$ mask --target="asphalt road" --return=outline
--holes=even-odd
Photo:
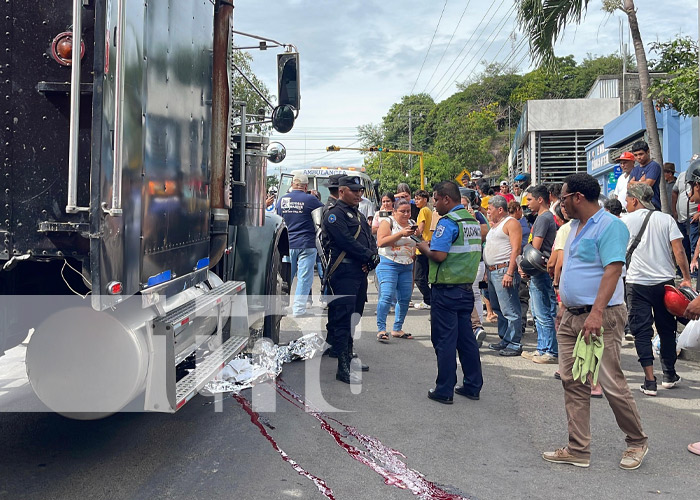
[[[325,357],[286,365],[278,384],[265,384],[241,393],[241,398],[226,397],[216,406],[212,398],[196,397],[175,415],[127,413],[96,421],[73,421],[48,412],[0,412],[0,498],[98,498],[278,499],[293,498],[478,498],[482,499],[651,498],[697,499],[700,488],[700,458],[685,451],[688,442],[700,440],[700,366],[680,360],[678,370],[685,383],[678,389],[662,390],[655,399],[639,393],[642,376],[631,341],[623,347],[623,362],[650,441],[650,451],[641,469],[630,472],[617,468],[625,443],[605,400],[592,400],[593,459],[589,469],[545,463],[540,453],[566,444],[566,422],[561,384],[552,376],[556,366],[535,364],[522,358],[503,358],[482,347],[485,384],[480,402],[455,396],[455,405],[445,407],[425,397],[435,378],[435,358],[430,342],[428,312],[411,310],[404,329],[414,334],[415,340],[392,339],[387,345],[375,341],[375,294],[371,295],[356,348],[371,370],[364,374],[360,393],[334,380],[335,360]],[[284,320],[282,342],[322,329],[321,307],[316,307],[317,318]],[[32,401],[21,407],[15,394],[27,394],[27,387],[0,372],[0,407],[32,408]],[[488,325],[487,343],[496,338],[494,325]],[[531,327],[524,341],[531,346],[536,342]]]

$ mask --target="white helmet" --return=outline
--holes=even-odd
[[[476,171],[472,172],[471,177],[473,179],[479,179],[483,178],[483,173],[479,170],[474,170]]]

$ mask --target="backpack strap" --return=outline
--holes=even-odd
[[[634,252],[640,242],[643,235],[650,219],[654,211],[653,210],[649,210],[638,233],[628,249],[626,255],[626,266],[628,270],[630,265],[633,252]]]

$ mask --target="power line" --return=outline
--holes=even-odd
[[[467,47],[474,36],[474,30],[469,38],[453,61],[447,69],[438,80],[438,82],[433,86],[429,92],[431,94],[441,83],[444,78],[456,62]],[[484,15],[479,23],[482,24],[484,20],[495,4],[496,0],[493,0],[489,8]],[[484,29],[487,27],[485,25]]]
[[[426,91],[428,86],[432,80],[438,68],[442,62],[445,55],[456,33],[457,29],[458,29],[465,14],[470,4],[471,0],[468,0],[466,5],[453,32],[447,45],[440,58],[440,59],[424,88],[423,91],[424,93]]]
[[[432,46],[434,40],[442,19],[448,0],[445,0],[445,2],[436,27],[431,40],[425,56],[418,74],[411,90],[410,94],[413,94],[413,91],[421,74],[426,61]]]
[[[453,81],[457,81],[460,77],[469,66],[487,42],[490,42],[484,51],[477,61],[477,65],[482,56],[484,57],[495,40],[502,31],[506,23],[509,19],[510,14],[514,8],[514,7],[506,13],[499,23],[494,30],[484,41],[471,58],[457,75]],[[438,99],[448,90],[451,84],[448,82],[438,96]]]
[[[470,52],[474,48],[477,42],[481,37],[485,31],[489,26],[492,20],[493,20],[505,1],[506,0],[502,0],[487,22],[481,30],[472,44],[470,48]],[[449,87],[454,81],[454,77],[457,72],[462,65],[462,63],[467,59],[468,53],[462,57],[462,59],[455,69],[444,84],[438,94],[442,95],[445,91],[445,88],[449,88]],[[497,29],[494,28],[491,34],[488,34],[487,41]],[[473,55],[470,61],[473,60],[474,56]],[[431,94],[436,86],[431,90]]]

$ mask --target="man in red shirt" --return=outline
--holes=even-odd
[[[515,201],[515,199],[514,195],[510,192],[510,188],[508,183],[506,180],[502,180],[500,184],[500,195],[504,197],[505,198],[507,202],[514,201]]]

